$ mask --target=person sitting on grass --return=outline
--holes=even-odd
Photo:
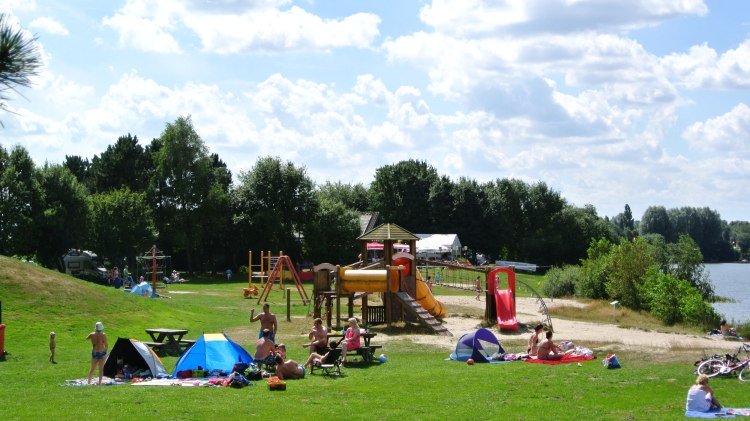
[[[275,362],[275,375],[281,379],[300,379],[305,377],[306,371],[306,367],[291,359],[285,361],[286,355],[285,345],[281,344],[279,346],[280,352],[283,348],[283,351],[276,355]]]
[[[553,343],[552,339],[553,333],[551,330],[546,333],[546,339],[539,344],[537,355],[538,359],[543,360],[549,360],[553,361],[563,359],[564,354],[561,350],[557,345]]]
[[[320,365],[326,363],[326,362],[331,363],[328,359],[332,352],[336,349],[338,345],[335,341],[331,341],[328,346],[330,348],[325,354],[311,353],[308,359],[304,365],[306,367],[311,367],[314,365]]]
[[[539,343],[539,334],[541,334],[545,327],[541,324],[539,324],[534,327],[534,331],[528,341],[528,344],[526,352],[531,356],[536,356],[538,351]]]
[[[342,364],[346,364],[346,352],[358,349],[360,346],[360,342],[361,336],[360,329],[355,318],[350,318],[348,322],[349,323],[349,327],[346,331],[345,337],[340,343],[342,350]]]
[[[270,354],[274,352],[275,346],[273,342],[270,338],[270,329],[263,329],[262,333],[262,337],[256,341],[256,350],[254,355],[254,359],[258,361],[262,361],[266,359]]]
[[[322,319],[317,318],[314,320],[314,324],[308,336],[311,342],[308,344],[303,344],[303,347],[310,347],[310,353],[322,353],[326,352],[327,342],[327,329],[323,325]]]
[[[701,374],[696,378],[694,386],[693,384],[688,391],[686,405],[686,411],[708,412],[713,409],[721,408],[720,404],[716,398],[712,389],[708,385],[709,378],[706,374]]]

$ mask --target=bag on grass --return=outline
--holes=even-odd
[[[621,366],[616,356],[616,354],[608,354],[603,360],[603,364],[605,368],[610,369],[614,369],[621,368]]]
[[[286,390],[286,384],[284,380],[280,379],[276,376],[273,376],[268,378],[268,384],[269,390]]]
[[[238,372],[233,372],[230,376],[229,387],[237,388],[241,388],[248,385],[250,383],[249,382],[243,375]]]
[[[248,369],[246,372],[246,378],[251,381],[258,381],[262,379],[262,370],[258,368],[251,368],[253,369]]]

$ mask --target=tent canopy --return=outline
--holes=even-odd
[[[177,362],[173,375],[184,370],[196,370],[199,366],[204,370],[209,371],[217,369],[227,373],[231,372],[234,365],[239,362],[249,364],[254,361],[252,357],[246,350],[226,336],[224,333],[216,333],[212,334],[203,334],[192,347],[187,350]]]
[[[450,356],[451,360],[466,361],[471,358],[477,363],[485,363],[490,362],[492,354],[505,352],[493,333],[486,329],[482,328],[464,335],[459,339],[454,352]]]
[[[168,375],[161,361],[151,348],[135,339],[122,338],[118,338],[115,344],[105,362],[103,370],[104,375],[113,378],[124,365],[128,365],[133,371],[149,369],[152,377],[163,377]]]
[[[457,234],[417,234],[420,238],[416,243],[417,256],[439,257],[440,254],[445,253],[449,253],[453,256],[459,256],[462,246]]]

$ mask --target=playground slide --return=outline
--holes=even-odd
[[[425,283],[418,270],[416,272],[416,301],[427,311],[434,317],[440,319],[444,318],[447,314],[447,310],[444,304],[435,298],[426,282]],[[407,272],[412,261],[405,257],[394,259],[394,265],[403,265],[406,269]]]
[[[515,273],[511,268],[501,267],[493,270],[488,274],[489,292],[494,296],[495,302],[497,320],[499,329],[504,330],[509,330],[518,331],[518,325],[516,317],[515,300]],[[508,285],[507,289],[498,289],[497,273],[505,273],[507,276]]]
[[[507,290],[495,290],[495,298],[498,327],[503,330],[511,330],[518,331],[518,326],[515,314],[515,303],[511,291]]]

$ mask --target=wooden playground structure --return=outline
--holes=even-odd
[[[252,261],[252,251],[248,251],[249,262],[248,269],[248,288],[243,288],[246,299],[251,295],[258,295],[258,304],[268,300],[270,293],[278,281],[278,289],[284,290],[283,282],[288,272],[302,300],[303,304],[307,304],[310,300],[308,295],[302,284],[302,281],[298,272],[290,257],[281,251],[276,256],[272,255],[270,251],[266,252],[260,251],[260,262],[257,266],[253,266]],[[258,283],[261,288],[260,291],[253,284],[253,278],[258,278]],[[254,267],[258,267],[258,271],[253,270]]]

